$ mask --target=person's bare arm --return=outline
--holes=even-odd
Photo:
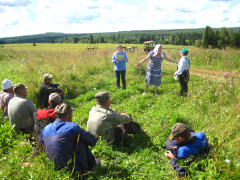
[[[170,62],[172,62],[178,64],[178,61],[175,61],[170,58],[168,58],[165,54],[164,59],[165,59]]]
[[[140,63],[137,63],[136,67],[138,67],[149,59],[150,59],[150,55],[147,56],[147,57],[143,59]]]

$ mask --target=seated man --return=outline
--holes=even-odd
[[[35,123],[34,130],[35,136],[37,140],[38,141],[44,127],[50,123],[54,122],[57,118],[57,117],[54,112],[54,108],[58,105],[61,104],[62,98],[61,100],[61,96],[57,93],[51,93],[49,97],[49,101],[48,102],[50,106],[46,109],[40,109],[35,113],[34,114]]]
[[[89,132],[98,137],[100,136],[110,142],[114,141],[115,140],[119,142],[120,142],[129,134],[142,133],[146,132],[141,129],[139,124],[134,122],[132,122],[130,115],[129,115],[125,113],[119,113],[110,108],[109,108],[111,103],[109,94],[107,91],[103,91],[96,94],[95,93],[96,102],[97,100],[97,105],[93,107],[92,108],[89,114],[89,118],[87,124],[87,128]]]
[[[54,161],[56,169],[61,169],[66,166],[70,168],[74,168],[74,172],[78,171],[83,172],[94,169],[96,165],[95,159],[88,147],[88,145],[93,146],[96,144],[97,140],[93,135],[86,131],[80,128],[77,124],[72,122],[72,111],[75,110],[68,105],[63,103],[55,107],[54,113],[59,117],[52,123],[51,123],[44,128],[40,137],[39,143],[44,145],[45,151],[49,159]]]
[[[188,126],[182,123],[176,123],[173,127],[169,139],[166,143],[166,146],[169,151],[166,152],[165,155],[168,159],[171,159],[170,164],[171,162],[172,167],[177,171],[179,176],[187,176],[186,171],[181,167],[179,167],[177,162],[182,159],[186,159],[191,155],[196,155],[202,152],[209,150],[208,140],[205,135],[204,133],[200,132],[196,133],[192,130],[190,130]]]
[[[14,97],[13,88],[13,84],[10,80],[6,79],[2,82],[2,89],[3,89],[0,93],[0,104],[2,111],[3,109],[3,114],[6,119],[8,116],[8,104],[10,100]]]
[[[61,95],[61,96],[63,100],[63,92],[62,87],[58,84],[51,83],[52,81],[52,77],[53,75],[48,74],[44,74],[44,77],[43,75],[44,83],[43,81],[40,87],[39,93],[39,97],[38,98],[40,103],[43,108],[47,108],[48,106],[48,99],[50,94],[55,92]]]
[[[8,105],[8,114],[10,122],[12,125],[15,124],[15,130],[19,130],[24,132],[27,133],[32,133],[35,122],[33,118],[33,113],[36,112],[37,112],[37,108],[34,105],[32,101],[26,98],[27,94],[27,90],[25,86],[23,84],[19,83],[13,86],[13,90],[15,95],[14,98],[11,99]]]

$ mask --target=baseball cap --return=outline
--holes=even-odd
[[[66,117],[68,115],[73,111],[75,111],[75,109],[68,105],[64,103],[57,105],[54,110],[55,114],[60,118]]]
[[[180,51],[178,52],[183,52],[185,54],[189,52],[186,48],[184,48]]]
[[[22,89],[26,89],[27,87],[21,83],[18,83],[13,86],[13,91],[16,92],[17,92]]]
[[[9,80],[8,79],[4,79],[4,81],[2,83],[2,89],[5,90],[9,89],[9,88],[13,87],[13,83]]]
[[[49,74],[44,74],[43,78],[44,80],[50,78],[52,78],[53,75]]]
[[[109,91],[102,91],[95,94],[95,99],[102,101],[103,101],[109,98],[110,97],[111,97],[108,92]]]
[[[185,134],[189,134],[190,136],[190,130],[188,126],[182,123],[179,122],[177,123],[173,126],[170,136],[169,137],[170,141],[171,140],[175,137],[181,137],[182,135],[184,136]]]
[[[51,93],[49,96],[49,101],[51,101],[55,103],[60,103],[62,100],[61,96],[57,93]]]

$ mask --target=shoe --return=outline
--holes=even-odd
[[[117,89],[120,89],[118,86]]]
[[[147,94],[145,93],[145,92],[141,94],[143,95]]]
[[[155,96],[158,96],[158,94],[155,94]]]
[[[141,129],[140,128],[139,133],[145,134],[149,131],[147,129],[143,130]]]

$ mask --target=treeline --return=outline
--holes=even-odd
[[[211,47],[216,48],[223,48],[229,46],[239,48],[240,36],[240,28],[211,28],[210,26],[206,26],[206,28],[192,29],[185,29],[163,30],[155,30],[133,31],[127,31],[104,33],[96,33],[74,34],[54,33],[50,33],[35,35],[25,36],[6,38],[0,38],[0,44],[9,43],[7,44],[16,43],[77,43],[110,43],[137,44],[141,44],[145,41],[156,41],[156,43],[178,45],[193,45],[199,47],[201,46],[205,48]]]
[[[202,45],[205,48],[213,47],[214,48],[224,48],[229,46],[231,47],[240,48],[240,30],[239,28],[238,32],[235,32],[231,29],[223,28],[219,31],[215,31],[209,26],[207,26],[203,34]]]

